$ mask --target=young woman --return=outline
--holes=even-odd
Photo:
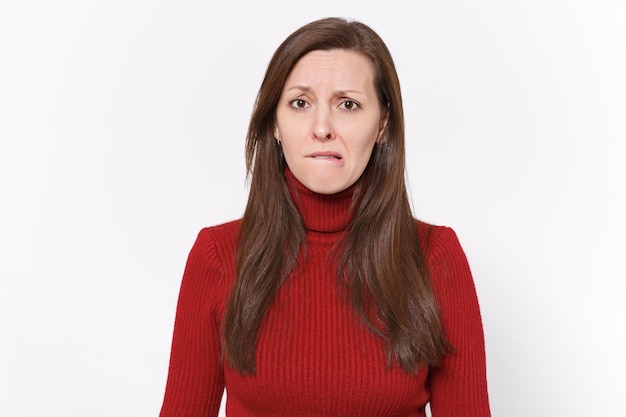
[[[399,82],[390,53],[378,35],[365,24],[331,17],[310,23],[293,32],[276,51],[268,67],[249,126],[246,151],[248,171],[251,178],[249,199],[243,219],[201,230],[190,254],[181,285],[172,346],[169,373],[161,417],[217,416],[223,391],[227,390],[226,417],[271,416],[423,416],[429,402],[433,417],[489,417],[483,333],[476,293],[467,260],[454,232],[450,228],[429,225],[413,218],[405,184],[404,120]]]

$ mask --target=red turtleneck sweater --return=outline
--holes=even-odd
[[[445,334],[456,350],[446,357],[441,367],[432,369],[424,368],[412,377],[400,368],[386,369],[385,348],[380,339],[367,331],[342,296],[338,287],[334,265],[327,256],[348,226],[352,189],[331,196],[312,193],[288,174],[295,186],[294,199],[306,224],[309,254],[306,260],[301,260],[288,280],[280,289],[261,327],[256,354],[256,375],[243,377],[221,361],[220,332],[227,296],[235,275],[235,242],[240,221],[202,229],[190,253],[180,289],[166,390],[160,417],[200,417],[217,416],[224,388],[227,392],[226,417],[294,417],[299,416],[340,417],[425,416],[425,406],[429,401],[433,417],[490,417],[487,391],[482,323],[474,285],[466,258],[455,234],[449,227],[433,227],[417,221],[420,237],[428,236],[425,253],[435,294],[440,305]]]

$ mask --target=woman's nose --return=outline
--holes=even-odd
[[[331,140],[335,137],[331,121],[331,116],[327,110],[322,110],[320,109],[317,113],[313,133],[316,139],[324,141]]]

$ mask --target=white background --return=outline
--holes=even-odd
[[[244,138],[254,99],[270,56],[284,37],[303,24],[320,17],[335,15],[364,20],[384,38],[395,58],[403,90],[407,123],[408,174],[416,214],[425,220],[455,228],[472,264],[484,318],[491,402],[494,416],[626,416],[625,232],[626,126],[626,7],[623,1],[594,0],[356,1],[281,2],[276,0],[241,2],[117,0],[26,1],[0,3],[0,416],[145,417],[158,415],[165,383],[176,300],[186,256],[200,228],[241,217],[247,193],[244,172]]]

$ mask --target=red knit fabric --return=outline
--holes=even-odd
[[[226,417],[317,416],[323,417],[425,416],[425,406],[430,400],[432,417],[490,417],[488,401],[482,324],[474,284],[465,255],[454,232],[447,227],[433,227],[417,221],[418,233],[425,239],[426,256],[435,293],[440,304],[445,332],[456,351],[446,357],[441,367],[434,369],[422,368],[414,377],[398,368],[386,369],[385,347],[381,341],[366,330],[340,293],[334,265],[329,259],[329,251],[347,229],[352,190],[329,196],[316,194],[294,181],[296,185],[293,195],[307,227],[308,257],[300,260],[292,275],[279,291],[261,327],[256,354],[256,376],[242,376],[222,364],[220,344],[220,330],[228,293],[235,275],[235,244],[239,221],[202,229],[190,253],[180,289],[172,346],[169,372],[161,417],[196,417],[217,416],[224,387],[227,392]]]

